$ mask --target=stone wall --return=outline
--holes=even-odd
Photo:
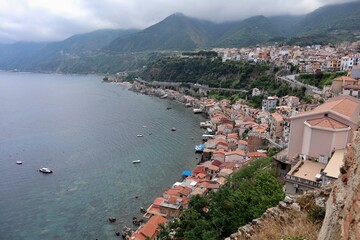
[[[341,175],[338,180],[334,184],[334,186],[330,196],[326,204],[326,213],[321,230],[318,237],[318,240],[330,240],[334,239],[353,240],[360,240],[360,174],[359,170],[360,164],[360,132],[355,132],[353,141],[348,146],[344,161],[344,165],[341,169]]]
[[[239,228],[238,231],[224,240],[239,240],[248,239],[246,240],[258,239],[258,233],[265,231],[269,231],[267,226],[273,222],[279,223],[283,226],[294,225],[294,218],[298,214],[306,212],[309,205],[324,207],[332,189],[330,183],[319,190],[309,191],[301,195],[292,196],[288,196],[275,207],[267,209],[265,213],[259,218],[254,220],[250,223],[246,225]],[[317,235],[320,227],[318,227],[315,234]],[[269,236],[273,237],[270,233]]]

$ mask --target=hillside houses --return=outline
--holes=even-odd
[[[232,174],[251,162],[268,156],[266,151],[269,144],[283,150],[273,156],[273,162],[278,176],[284,181],[286,192],[292,194],[297,194],[311,189],[318,188],[330,181],[334,181],[339,175],[345,150],[352,137],[352,133],[357,129],[360,111],[360,99],[344,95],[344,91],[353,86],[357,86],[357,79],[348,77],[341,77],[334,80],[333,87],[339,90],[340,95],[330,99],[321,105],[304,103],[294,96],[271,97],[277,102],[269,109],[256,109],[249,106],[240,100],[232,104],[227,100],[217,101],[210,98],[193,99],[182,96],[176,91],[157,91],[161,94],[165,94],[185,103],[191,103],[194,107],[202,109],[208,117],[207,121],[199,124],[207,133],[203,135],[201,159],[196,167],[179,181],[175,183],[152,202],[143,217],[150,219],[133,234],[134,239],[154,238],[159,228],[152,222],[159,222],[163,223],[178,218],[184,209],[188,209],[191,198],[198,195],[204,196],[221,188]],[[283,56],[291,54],[284,51]]]
[[[303,112],[291,117],[291,122],[288,148],[274,157],[274,163],[278,170],[278,173],[284,178],[286,185],[286,191],[293,194],[319,187],[326,182],[337,178],[339,170],[342,165],[342,157],[347,144],[351,141],[353,132],[359,127],[360,99],[348,96],[342,95],[331,99],[311,111]]]
[[[219,57],[224,61],[230,60],[235,61],[239,61],[243,60],[247,61],[251,61],[255,63],[272,63],[278,66],[285,67],[289,69],[294,67],[298,69],[300,73],[310,73],[318,71],[328,72],[329,71],[346,71],[350,70],[355,66],[359,65],[360,55],[356,49],[358,42],[348,46],[340,46],[336,48],[328,46],[315,45],[306,47],[294,46],[274,46],[250,48],[214,48],[213,51],[217,52]]]

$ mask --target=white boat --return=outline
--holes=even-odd
[[[53,171],[51,169],[47,168],[40,168],[39,171],[43,173],[52,173]]]
[[[16,161],[16,164],[21,165],[22,163],[22,161]]]
[[[209,121],[205,121],[207,122],[200,122],[200,126],[201,128],[205,128],[212,127],[212,123]]]
[[[133,164],[140,163],[141,163],[141,160],[136,160],[132,161]]]
[[[203,110],[199,108],[194,108],[193,111],[193,113],[198,114],[199,113],[203,113]]]
[[[138,137],[142,137],[144,136],[140,134],[138,135],[136,136]]]
[[[170,130],[172,131],[176,131],[176,128],[174,127]]]

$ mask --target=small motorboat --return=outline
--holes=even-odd
[[[172,128],[171,131],[176,131],[176,128]]]
[[[43,173],[52,173],[53,171],[51,169],[47,168],[40,168],[39,171]]]
[[[21,165],[22,163],[22,161],[16,161],[16,164]]]
[[[138,133],[137,137],[143,137],[143,135],[139,134]]]
[[[195,146],[195,152],[198,153],[202,153],[204,151],[205,147],[205,145],[204,144],[200,144],[200,145]]]
[[[141,163],[141,160],[136,160],[132,161],[133,164],[140,163]]]

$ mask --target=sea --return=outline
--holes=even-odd
[[[120,239],[114,232],[121,231],[124,225],[135,228],[132,224],[132,217],[141,217],[140,207],[147,208],[155,198],[159,196],[176,181],[182,181],[182,171],[194,169],[200,156],[194,154],[194,146],[200,143],[203,132],[199,127],[199,123],[204,120],[203,116],[194,114],[183,105],[170,100],[143,95],[130,91],[126,86],[101,82],[103,76],[89,75],[71,75],[5,72],[1,71],[0,76],[0,240],[33,239]],[[37,170],[43,167],[47,167],[53,170],[53,174],[43,174]],[[118,220],[114,224],[108,221],[109,217],[114,217]],[[141,160],[140,164],[133,164],[132,160]],[[22,161],[23,165],[17,165],[15,161]],[[177,131],[170,131],[174,126]]]

